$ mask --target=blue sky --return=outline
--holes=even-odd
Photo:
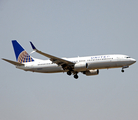
[[[0,3],[0,43],[0,52],[1,58],[5,58],[15,60],[14,52],[12,47],[11,40],[16,39],[25,49],[29,54],[32,50],[29,41],[32,41],[36,47],[45,52],[60,57],[69,57],[84,56],[108,54],[123,54],[128,55],[138,60],[137,52],[138,36],[137,32],[138,30],[138,3],[136,0],[128,1],[118,0],[114,1],[106,0],[105,1],[99,0],[90,1],[92,0],[78,0],[74,1],[70,0],[62,1],[64,0],[55,1],[57,0],[22,0],[18,1],[16,0],[8,1],[1,0]],[[16,69],[14,66],[1,60],[0,75],[0,119],[3,120],[37,120],[39,119],[44,120],[48,119],[73,120],[79,119],[80,120],[88,119],[101,120],[105,119],[108,120],[137,120],[138,118],[138,86],[137,63],[133,65],[123,73],[121,73],[121,68],[119,69],[100,70],[100,74],[96,76],[92,76],[88,77],[80,73],[78,81],[73,79],[75,78],[66,75],[66,73],[48,74],[44,74],[28,72]],[[34,52],[31,56],[42,59],[49,59]]]

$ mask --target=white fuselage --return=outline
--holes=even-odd
[[[67,58],[61,58],[69,61],[70,61],[76,64],[80,64],[87,63],[87,68],[80,69],[76,69],[75,71],[80,72],[86,71],[86,70],[103,69],[116,68],[123,67],[127,67],[136,62],[136,60],[125,55],[100,55],[96,56],[91,56],[83,57]],[[56,65],[58,64],[53,63],[49,60],[42,60],[36,59],[34,60],[36,61],[32,62],[25,63],[25,66],[16,66],[17,68],[22,69],[26,71],[30,71],[44,73],[50,73],[63,72],[67,72],[67,70],[65,70],[60,66]]]

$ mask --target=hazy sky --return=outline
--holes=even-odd
[[[134,58],[138,61],[138,1],[136,0],[82,0],[4,0],[0,0],[0,57],[15,60],[14,52],[12,47],[11,40],[16,39],[25,49],[29,54],[32,50],[29,41],[32,41],[36,47],[45,52],[60,57],[68,57],[85,56],[107,54],[123,54],[128,55]],[[121,68],[119,69],[100,70],[100,74],[96,76],[91,76],[87,77],[79,72],[79,79],[75,80],[72,76],[67,76],[66,73],[48,74],[27,72],[17,69],[12,65],[1,60],[0,61],[0,120],[138,120],[138,75],[137,70],[138,64],[136,63],[133,65],[123,73],[121,73]],[[31,56],[42,59],[49,59],[34,52]]]

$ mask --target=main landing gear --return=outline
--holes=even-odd
[[[124,72],[124,69],[130,67],[128,66],[123,66],[121,72]]]
[[[72,74],[71,71],[68,71],[67,74],[68,75],[70,76]]]
[[[67,74],[67,75],[71,76],[72,72],[74,74],[74,78],[77,79],[78,79],[78,77],[77,72],[72,71],[68,71]]]
[[[76,73],[74,76],[75,79],[78,79],[78,75]]]

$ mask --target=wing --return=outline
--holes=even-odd
[[[2,60],[6,61],[14,65],[21,66],[25,65],[24,64],[17,62],[6,59],[2,58]]]
[[[36,52],[49,58],[50,58],[50,59],[52,62],[57,64],[58,66],[62,66],[64,70],[65,69],[71,69],[74,65],[74,63],[70,61],[60,58],[56,57],[51,55],[38,50],[37,48],[36,50],[36,48],[31,41],[30,43],[34,51],[36,51]]]

